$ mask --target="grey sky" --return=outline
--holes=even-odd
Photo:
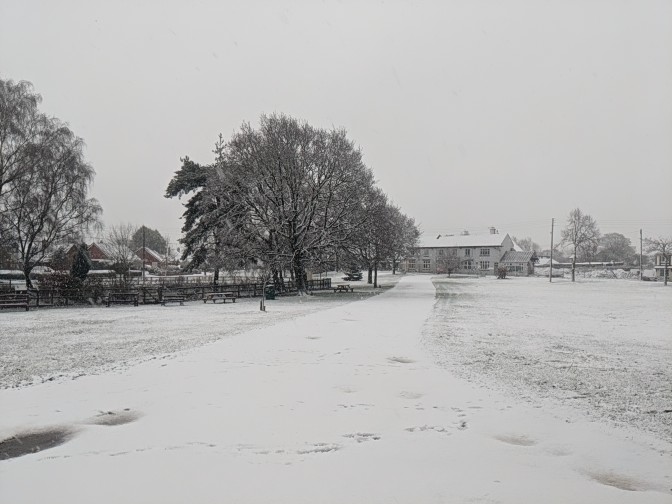
[[[212,161],[212,147],[220,131],[227,139],[245,120],[256,124],[261,113],[283,112],[321,127],[344,127],[360,148],[384,191],[428,232],[485,231],[490,224],[517,236],[528,235],[548,247],[551,216],[562,226],[570,210],[577,206],[597,219],[602,232],[621,232],[634,239],[642,226],[645,235],[672,234],[672,1],[497,1],[377,2],[372,1],[192,2],[1,1],[0,6],[0,76],[31,81],[43,98],[42,110],[64,119],[87,144],[87,158],[97,171],[93,195],[101,201],[106,225],[130,222],[156,228],[178,239],[182,206],[162,196],[183,155],[204,163]]]

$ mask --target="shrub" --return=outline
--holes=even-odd
[[[500,279],[505,279],[507,275],[507,268],[501,266],[497,268],[497,278]]]

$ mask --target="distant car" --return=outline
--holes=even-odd
[[[341,278],[345,281],[361,281],[363,276],[361,272],[357,271],[352,271],[354,272],[349,272],[345,274],[347,275]]]

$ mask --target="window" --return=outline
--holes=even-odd
[[[464,263],[465,265],[465,269],[470,270],[472,269],[472,262],[473,261],[469,260]]]
[[[480,268],[481,270],[485,270],[489,269],[489,261],[480,261]]]
[[[445,255],[444,254],[444,250],[443,249],[439,249],[438,251],[438,255],[441,256]]]
[[[480,255],[483,256],[490,256],[490,249],[488,248],[481,248],[480,251]]]
[[[465,254],[463,254],[467,257],[469,257],[471,254],[471,250],[469,249],[465,249]]]
[[[498,262],[495,262],[493,267],[495,271],[496,269],[497,271],[498,266]]]
[[[430,259],[423,259],[423,270],[429,270],[430,268]]]
[[[457,255],[457,249],[451,249],[450,251],[450,255],[455,256]]]
[[[423,257],[428,257],[429,255],[429,249],[424,248],[422,253]]]
[[[414,259],[409,259],[408,264],[409,271],[410,270],[415,270],[416,266],[416,260]]]

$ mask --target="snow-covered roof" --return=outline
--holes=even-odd
[[[113,254],[112,254],[110,250],[104,242],[93,242],[89,245],[89,249],[95,245],[101,252],[109,258],[111,258]]]
[[[161,262],[165,261],[165,259],[162,254],[159,253],[148,247],[144,247],[147,255],[149,255]],[[143,248],[141,247],[136,251],[136,255],[141,259],[143,258]]]
[[[500,264],[505,263],[525,263],[529,262],[534,255],[534,251],[517,251],[508,251],[504,254],[500,260]]]
[[[539,266],[548,266],[551,262],[551,261],[550,257],[540,257],[536,265]],[[552,262],[553,265],[559,264],[558,260],[553,259]]]
[[[508,234],[489,234],[451,235],[421,235],[419,242],[419,248],[448,247],[500,247]]]

